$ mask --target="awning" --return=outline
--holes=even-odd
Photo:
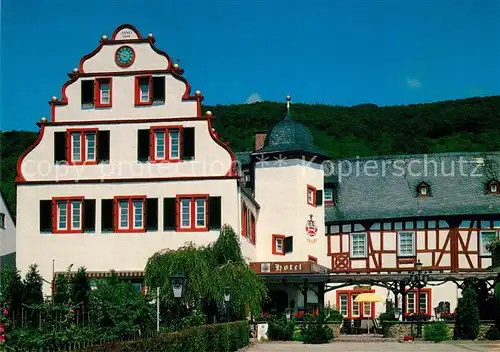
[[[357,296],[354,301],[357,303],[366,303],[381,302],[383,301],[382,297],[379,296],[374,293],[362,293]]]

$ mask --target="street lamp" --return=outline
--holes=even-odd
[[[226,304],[227,318],[227,322],[231,321],[230,320],[230,317],[229,304],[231,300],[231,289],[230,287],[226,287],[224,291],[224,301]]]
[[[179,274],[175,275],[170,278],[172,286],[173,291],[173,295],[176,300],[176,308],[177,312],[176,316],[177,320],[178,321],[180,317],[180,303],[181,299],[184,294],[186,286],[187,281],[186,277],[182,274]]]
[[[419,259],[416,265],[416,271],[410,274],[410,283],[412,288],[417,288],[417,297],[416,304],[418,308],[417,331],[417,338],[422,338],[422,313],[420,307],[420,299],[421,289],[427,285],[428,279],[428,274],[422,271],[423,266]]]

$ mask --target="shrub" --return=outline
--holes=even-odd
[[[380,314],[378,318],[381,323],[384,322],[390,321],[394,321],[398,320],[394,318],[394,310],[391,310]]]
[[[500,331],[495,327],[497,326],[491,326],[486,333],[485,338],[488,340],[500,340]]]
[[[313,344],[317,344],[328,343],[332,341],[334,337],[332,329],[328,326],[324,324],[325,313],[321,310],[316,318],[307,316],[305,324],[302,331],[302,336],[304,343]]]
[[[211,351],[226,352],[232,352],[249,345],[249,327],[248,322],[244,322],[237,322],[200,326],[180,331],[162,334],[154,338],[137,341],[114,342],[79,350],[79,352],[130,352],[134,351],[151,352],[207,352]]]
[[[269,321],[268,332],[268,336],[270,340],[279,340],[288,341],[293,339],[295,328],[295,323],[293,320],[287,321],[286,317],[282,317]]]
[[[462,298],[459,299],[456,311],[455,337],[459,339],[476,339],[478,335],[480,322],[479,317],[479,312],[477,302],[477,296],[474,290],[468,285],[466,285],[462,293]]]
[[[444,322],[433,322],[435,323],[427,324],[424,328],[424,339],[427,341],[439,342],[449,340],[450,338],[449,330],[447,324]]]

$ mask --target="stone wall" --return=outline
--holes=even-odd
[[[417,331],[417,324],[414,322],[412,325],[411,322],[389,322],[383,324],[384,337],[401,339],[405,336],[412,336],[412,328],[413,330],[413,336],[415,336]],[[485,321],[481,322],[478,336],[478,340],[485,340],[486,334],[490,327],[494,325],[494,322]],[[450,334],[450,338],[452,338],[455,325],[455,321],[447,323]],[[422,334],[427,324],[431,324],[434,322],[422,322]]]

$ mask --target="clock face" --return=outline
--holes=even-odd
[[[135,53],[133,49],[131,47],[127,46],[121,46],[116,52],[115,57],[115,61],[118,65],[122,67],[126,67],[131,66],[135,59]]]

